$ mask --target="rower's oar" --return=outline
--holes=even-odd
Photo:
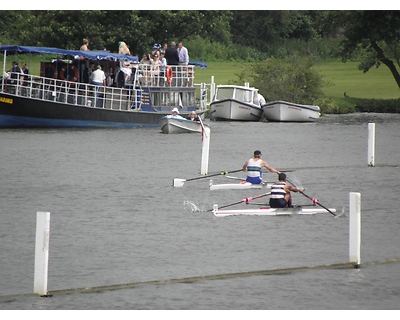
[[[328,208],[319,203],[320,202],[316,199],[309,196],[302,191],[299,192],[302,194],[307,198],[309,199],[314,203],[312,204],[316,204],[320,206],[326,210],[334,216],[336,217],[336,214],[334,213]],[[293,183],[287,179],[286,180],[296,188],[298,187]]]
[[[248,204],[250,200],[251,201],[265,196],[267,196],[271,194],[270,192],[264,194],[252,197],[245,198],[240,201],[232,203],[227,205],[217,207],[220,209],[235,205],[239,204],[244,203]],[[207,211],[210,212],[214,210],[215,209],[211,209]]]
[[[237,170],[231,171],[222,171],[218,173],[215,174],[202,176],[189,179],[182,179],[174,178],[173,181],[173,186],[176,187],[182,187],[186,181],[190,181],[207,178],[220,175],[225,175],[231,173],[239,172],[243,170],[241,169]]]

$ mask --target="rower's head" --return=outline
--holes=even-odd
[[[285,181],[287,177],[285,173],[280,173],[278,177],[279,181]]]
[[[255,150],[254,153],[254,158],[260,158],[262,154],[260,150]]]
[[[173,108],[172,111],[173,116],[174,115],[178,115],[179,113],[179,112],[178,108]]]

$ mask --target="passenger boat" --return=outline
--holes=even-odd
[[[246,86],[226,85],[217,85],[215,96],[213,100],[210,104],[210,119],[217,121],[259,121],[263,115],[263,111],[262,107],[265,102],[264,98],[258,93],[258,89]]]
[[[169,115],[161,118],[159,121],[162,132],[167,134],[174,133],[201,133],[203,129],[201,122],[189,120],[182,117],[176,117]],[[204,126],[209,127],[209,125],[203,123]]]
[[[320,107],[317,106],[297,104],[283,101],[275,101],[267,103],[263,107],[263,114],[266,119],[271,122],[312,122],[320,118]]]
[[[0,53],[4,53],[3,71],[0,80],[0,128],[49,127],[158,127],[160,118],[170,114],[173,107],[179,107],[182,115],[188,115],[192,110],[200,114],[206,110],[196,110],[196,90],[194,86],[195,66],[206,67],[204,63],[192,63],[188,66],[168,66],[166,70],[154,70],[151,65],[138,64],[138,58],[134,56],[116,54],[106,51],[90,51],[68,50],[52,48],[0,45]],[[23,81],[21,75],[7,71],[7,58],[16,53],[20,59],[21,54],[39,54],[53,55],[55,59],[42,63],[40,75],[24,75]],[[126,77],[122,74],[120,85],[112,86],[98,86],[84,82],[84,75],[91,62],[101,65],[103,70],[106,74],[110,68],[116,69],[122,61],[132,75]]]
[[[273,183],[253,184],[249,182],[243,181],[239,183],[233,183],[217,184],[213,184],[213,180],[210,180],[209,187],[211,191],[216,190],[238,190],[255,189],[270,188],[272,184]]]
[[[218,209],[218,205],[214,205],[213,212],[214,216],[219,217],[235,216],[239,215],[252,216],[274,216],[293,215],[297,214],[304,215],[311,215],[321,213],[328,213],[328,211],[322,208],[314,207],[306,208],[301,206],[292,208],[277,208],[263,207],[255,209],[246,209],[226,210],[222,210]],[[330,211],[334,213],[337,211],[333,208],[329,208]]]

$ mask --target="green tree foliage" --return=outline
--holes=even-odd
[[[148,10],[133,11],[125,10],[84,10],[80,11],[64,10],[50,11],[44,10],[36,11],[0,11],[0,25],[2,32],[1,39],[13,42],[12,44],[57,47],[68,49],[79,49],[83,38],[89,38],[91,50],[101,50],[106,48],[114,52],[118,51],[118,42],[123,41],[127,43],[133,54],[147,52],[151,49],[154,43],[188,40],[198,36],[214,41],[228,43],[230,42],[230,35],[229,22],[232,16],[231,11],[196,11],[190,10],[172,11],[166,10],[162,11]]]
[[[251,86],[257,87],[267,101],[283,100],[303,104],[314,104],[323,97],[323,93],[322,89],[325,83],[320,75],[311,68],[317,60],[312,56],[302,57],[294,54],[288,61],[275,58],[270,58],[264,61],[252,65],[251,70],[245,71],[239,75],[239,79],[238,84],[243,84],[243,82],[249,82]]]
[[[191,60],[219,61],[262,61],[269,57],[286,58],[299,53],[303,55],[318,55],[324,59],[338,57],[337,39],[343,40],[340,55],[344,61],[355,56],[361,60],[360,69],[366,72],[375,66],[387,65],[400,88],[400,69],[400,11],[359,11],[257,10],[234,11],[206,10],[50,10],[23,11],[19,10],[7,11],[0,11],[0,43],[37,46],[58,47],[68,49],[79,49],[83,38],[89,38],[91,50],[101,50],[105,48],[117,53],[119,41],[127,42],[132,54],[140,54],[150,51],[154,43],[166,43],[182,41],[188,47]]]
[[[342,50],[341,54],[344,61],[350,59],[354,53],[362,51],[362,61],[359,68],[365,72],[369,71],[374,66],[378,67],[382,64],[386,65],[390,70],[398,86],[400,87],[400,76],[398,68],[400,67],[400,11],[345,11],[341,12],[333,11],[327,13],[324,23],[325,30],[329,29],[331,33],[334,29],[338,33],[342,32],[344,37],[342,43]]]
[[[231,24],[232,41],[237,44],[246,46],[250,46],[264,52],[270,52],[274,51],[276,47],[282,44],[285,39],[294,38],[308,41],[316,37],[318,34],[316,27],[314,24],[316,17],[320,15],[319,11],[300,11],[286,10],[282,11],[249,10],[245,11],[234,11],[234,17]]]

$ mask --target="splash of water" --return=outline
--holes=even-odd
[[[183,202],[184,207],[185,211],[194,212],[200,212],[202,211],[197,205],[190,201],[187,200]]]

